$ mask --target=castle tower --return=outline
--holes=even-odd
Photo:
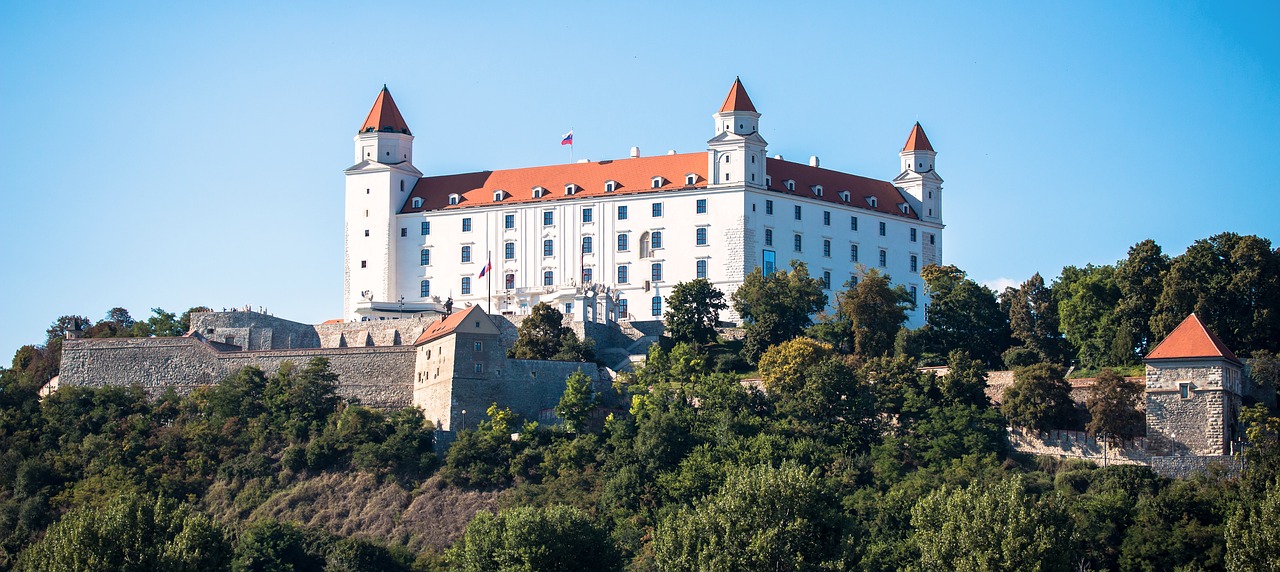
[[[736,78],[719,111],[713,115],[715,136],[709,140],[708,171],[709,184],[713,186],[734,185],[744,185],[761,189],[765,188],[765,162],[767,142],[758,134],[759,114],[756,110],[740,80]]]
[[[1146,413],[1148,448],[1153,456],[1208,455],[1226,455],[1231,453],[1231,443],[1239,438],[1236,425],[1242,402],[1243,378],[1241,361],[1192,313],[1144,358],[1146,366]]]
[[[395,247],[400,231],[396,224],[396,218],[421,174],[412,164],[412,134],[397,107],[385,84],[354,139],[355,164],[346,169],[344,267],[344,320],[359,320],[361,308],[368,309],[373,302],[395,302],[401,294],[396,291],[395,268]]]
[[[921,125],[917,122],[913,127],[903,148],[899,153],[902,173],[892,181],[899,189],[910,197],[911,206],[918,211],[923,221],[942,223],[942,190],[941,185],[943,181],[933,168],[936,154]]]

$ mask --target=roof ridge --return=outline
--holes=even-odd
[[[1211,357],[1221,357],[1237,363],[1241,362],[1228,347],[1211,331],[1206,327],[1197,314],[1192,312],[1176,327],[1146,356],[1147,360]]]

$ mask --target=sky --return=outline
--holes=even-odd
[[[816,154],[824,167],[886,180],[897,176],[898,154],[914,121],[921,122],[935,148],[946,195],[944,261],[993,286],[1018,283],[1038,272],[1051,280],[1066,265],[1114,263],[1135,243],[1150,237],[1175,256],[1196,240],[1228,231],[1280,240],[1280,195],[1266,179],[1277,164],[1270,138],[1280,133],[1280,37],[1271,28],[1280,18],[1280,2],[865,3],[861,2],[339,2],[81,3],[0,1],[0,161],[0,365],[22,344],[43,342],[45,329],[61,314],[100,319],[116,305],[143,319],[156,307],[179,313],[195,305],[265,307],[278,316],[311,323],[341,316],[343,170],[353,162],[353,136],[385,83],[415,135],[415,165],[429,175],[568,162],[559,137],[573,129],[575,158],[620,159],[635,145],[644,155],[705,150],[714,114],[736,75],[740,76],[758,110],[769,151],[800,162]]]

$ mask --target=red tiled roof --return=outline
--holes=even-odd
[[[398,109],[387,87],[384,85],[366,119],[360,128],[360,132],[372,131],[401,133],[411,135],[409,128]]]
[[[1239,363],[1239,359],[1232,353],[1218,337],[1208,330],[1193,312],[1146,356],[1147,360],[1166,359],[1212,357],[1220,357]]]
[[[323,322],[321,323],[324,324],[335,324],[344,323],[344,319],[330,319]]]
[[[752,103],[745,89],[739,79],[735,79],[735,81],[731,88],[722,105],[719,112],[742,111],[756,112],[756,109]]]
[[[934,151],[926,135],[919,122],[916,122],[902,151]]]
[[[461,311],[456,312],[445,318],[438,320],[427,327],[425,331],[415,340],[414,345],[419,345],[447,335],[453,333],[457,327],[472,313],[479,310],[479,306],[471,306]]]
[[[707,153],[689,153],[582,163],[577,163],[428,177],[419,179],[400,211],[406,213],[494,205],[494,193],[499,190],[507,192],[502,204],[560,200],[590,197],[657,192],[707,187]],[[911,208],[904,214],[899,206],[906,202],[892,183],[776,159],[767,159],[766,169],[772,181],[771,191],[866,209],[890,215],[919,218]],[[605,193],[605,183],[615,181],[618,185],[613,193]],[[578,190],[572,195],[565,195],[566,184],[575,184]],[[460,198],[458,205],[448,205],[449,194],[457,194]],[[547,189],[542,198],[533,198],[534,187]],[[662,177],[664,183],[658,188],[652,188],[652,177]],[[795,191],[788,191],[784,185],[787,179],[795,180]],[[817,197],[811,188],[815,185],[823,186],[823,196]],[[696,175],[692,187],[685,184],[686,174]],[[413,198],[421,198],[424,204],[419,208],[412,208]],[[840,191],[849,191],[850,199],[847,203],[840,196]],[[867,202],[867,197],[875,197],[878,205],[873,207]]]

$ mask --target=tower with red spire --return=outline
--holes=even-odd
[[[935,170],[936,153],[919,122],[915,122],[899,155],[902,172],[892,181],[923,221],[942,225],[942,179]],[[923,232],[921,250],[923,264],[941,264],[942,258],[941,233],[926,228]]]
[[[730,185],[765,189],[765,163],[767,142],[758,134],[759,116],[740,79],[736,78],[719,111],[713,115],[715,136],[708,141],[708,178],[711,185],[719,186]]]

